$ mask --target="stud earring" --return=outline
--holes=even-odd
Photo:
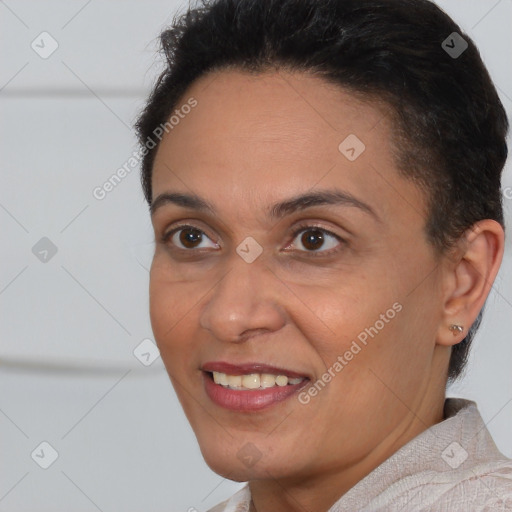
[[[454,336],[458,334],[463,332],[464,330],[463,326],[454,324],[452,324],[449,326],[449,330],[451,330]]]

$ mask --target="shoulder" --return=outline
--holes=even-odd
[[[366,504],[365,511],[386,510],[447,511],[482,511],[512,510],[512,461],[499,451],[486,427],[475,403],[461,399],[446,399],[445,420],[428,429],[402,448],[353,488],[340,502],[346,509],[357,500]],[[369,489],[373,489],[373,496],[367,497]]]
[[[499,451],[488,431],[475,403],[470,401],[459,399],[447,399],[446,409],[449,413],[450,421],[444,422],[447,428],[439,428],[439,438],[444,440],[437,451],[445,444],[446,448],[441,453],[441,459],[446,463],[443,468],[436,464],[429,465],[433,478],[422,490],[423,497],[430,506],[423,510],[455,510],[488,511],[512,509],[512,461]]]
[[[427,468],[423,471],[412,475],[405,476],[385,489],[359,509],[368,512],[398,510],[406,510],[428,512],[448,511],[467,512],[475,512],[508,511],[512,510],[512,460],[504,459],[486,462],[468,467],[442,471]],[[345,506],[334,508],[332,512],[350,510]]]
[[[505,460],[491,462],[473,467],[469,471],[465,471],[453,479],[451,483],[445,482],[445,492],[440,493],[436,500],[432,502],[432,510],[468,510],[480,512],[504,510],[512,510],[512,459],[503,459]],[[443,485],[439,478],[436,483]],[[424,490],[428,493],[430,485]]]

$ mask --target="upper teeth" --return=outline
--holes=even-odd
[[[224,373],[213,371],[213,378],[215,383],[233,389],[254,389],[269,388],[275,386],[282,386],[298,384],[304,379],[300,378],[290,378],[285,375],[261,374],[256,373],[244,375],[228,375]]]

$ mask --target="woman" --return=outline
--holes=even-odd
[[[504,248],[500,177],[506,158],[507,117],[473,42],[445,13],[427,0],[216,0],[179,18],[161,37],[168,63],[136,125],[144,153],[142,181],[155,232],[156,246],[150,281],[150,311],[153,330],[163,361],[208,465],[221,476],[249,484],[214,511],[501,510],[512,507],[512,462],[497,450],[473,402],[445,397],[446,383],[460,376],[487,297],[500,265]]]

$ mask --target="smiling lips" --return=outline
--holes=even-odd
[[[208,363],[202,366],[206,393],[213,402],[224,408],[240,412],[260,410],[282,401],[292,396],[310,380],[306,377],[290,371],[259,364],[235,365],[222,362]]]

